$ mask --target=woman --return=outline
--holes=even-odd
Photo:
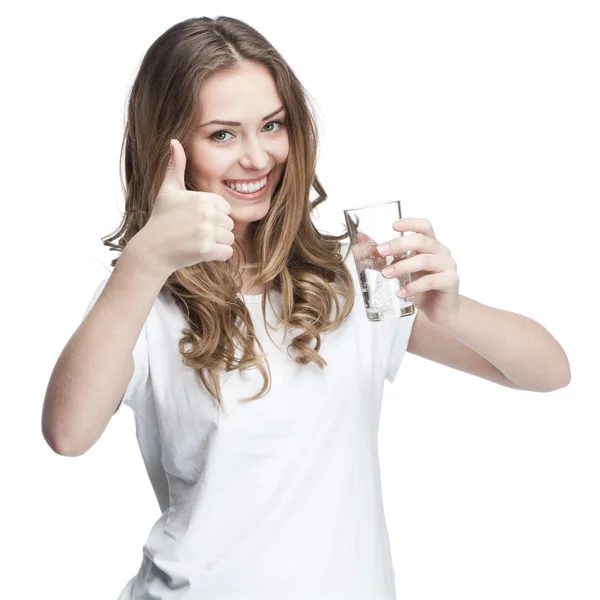
[[[323,235],[312,224],[311,211],[327,197],[316,175],[317,134],[304,89],[282,57],[258,32],[236,18],[188,19],[163,33],[147,51],[132,89],[125,135],[126,212],[119,230],[104,243],[120,253],[110,277],[99,284],[82,322],[56,363],[44,404],[43,433],[58,454],[80,456],[97,441],[122,402],[134,411],[138,443],[162,513],[144,545],[140,569],[127,584],[118,599],[333,600],[394,600],[394,576],[382,503],[377,446],[377,431],[384,380],[393,381],[406,351],[512,388],[547,391],[568,385],[570,367],[561,347],[541,325],[523,316],[487,307],[458,294],[458,270],[448,248],[438,241],[428,220],[412,217],[390,227],[390,248],[380,254],[411,252],[410,257],[394,264],[390,278],[412,273],[406,292],[415,298],[416,315],[377,323],[366,320],[345,235]],[[391,227],[416,234],[398,238]],[[309,203],[311,186],[320,196]]]

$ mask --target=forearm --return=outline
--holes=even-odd
[[[568,359],[562,347],[552,335],[539,323],[523,315],[490,307],[465,296],[459,294],[459,308],[455,317],[442,326],[465,344],[485,358],[497,368],[511,381],[521,389],[544,392],[551,391],[566,386],[570,381],[570,368]]]
[[[167,278],[167,274],[156,274],[147,266],[143,255],[136,251],[132,240],[122,253],[97,301],[67,343],[56,363],[47,388],[42,417],[42,429],[47,442],[58,453],[76,456],[87,450],[100,436],[113,413],[131,377],[133,361],[132,352],[154,302]]]

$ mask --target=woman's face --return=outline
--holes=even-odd
[[[246,64],[234,73],[221,73],[214,76],[201,87],[199,101],[200,107],[195,134],[192,140],[188,162],[188,168],[192,173],[198,190],[218,194],[230,203],[235,237],[243,237],[249,223],[262,219],[268,213],[272,192],[282,175],[289,150],[288,131],[284,123],[286,115],[283,104],[270,73],[262,65]],[[255,199],[238,194],[227,187],[224,182],[254,182],[268,174],[267,184],[260,197]],[[214,120],[239,122],[238,125],[218,123],[209,123]]]

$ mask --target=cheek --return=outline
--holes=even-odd
[[[192,159],[192,167],[197,174],[207,179],[220,179],[220,175],[227,167],[227,163],[221,158],[213,153],[208,152],[196,151]]]
[[[274,151],[273,154],[276,159],[276,161],[280,164],[284,163],[287,159],[289,154],[289,139],[287,135],[283,137],[280,143]]]

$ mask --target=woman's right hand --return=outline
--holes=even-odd
[[[232,257],[234,238],[233,230],[234,222],[228,215],[231,211],[231,206],[223,197],[215,193],[191,191],[185,189],[184,176],[187,159],[183,147],[176,139],[171,144],[171,156],[165,176],[148,221],[129,243],[135,242],[136,251],[142,254],[152,267],[169,275],[179,269],[201,262],[216,260],[225,261]]]

